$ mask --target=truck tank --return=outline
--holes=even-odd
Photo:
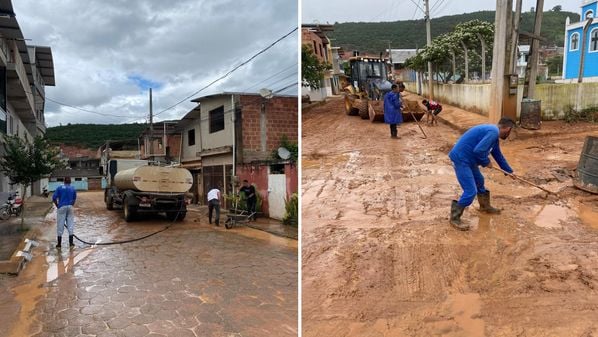
[[[175,167],[144,166],[124,170],[117,173],[114,178],[114,185],[120,190],[134,190],[142,192],[177,193],[182,193],[186,192],[191,188],[193,181],[192,175],[187,169]]]

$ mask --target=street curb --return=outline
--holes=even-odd
[[[38,244],[34,241],[25,237],[31,233],[27,232],[22,235],[21,242],[17,248],[13,253],[10,259],[4,261],[0,261],[0,273],[7,274],[18,275],[25,266],[26,262],[31,259],[31,251]]]
[[[31,227],[30,229],[22,234],[19,240],[20,242],[9,260],[0,261],[0,274],[7,274],[18,275],[25,266],[26,262],[30,259],[32,250],[38,243],[32,244],[31,241],[36,239],[37,236]],[[52,209],[54,205],[50,203],[43,213],[44,216],[48,214]],[[24,221],[27,222],[27,217]]]

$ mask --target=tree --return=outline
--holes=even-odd
[[[4,173],[10,180],[12,185],[19,184],[21,188],[23,198],[26,190],[32,183],[50,175],[55,169],[64,167],[64,164],[58,159],[59,149],[50,146],[46,139],[40,136],[36,136],[32,143],[15,135],[4,135],[4,150],[5,154],[0,160],[0,172]],[[24,217],[21,211],[21,230],[23,228]]]
[[[309,46],[303,44],[302,49],[302,85],[314,89],[321,89],[321,82],[324,77],[325,72],[332,68],[330,65],[324,62],[320,62]]]
[[[560,12],[562,10],[562,6],[561,5],[557,5],[553,7],[552,10],[552,11],[556,12]]]

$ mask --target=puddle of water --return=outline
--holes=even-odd
[[[561,221],[565,221],[569,215],[569,212],[566,207],[554,205],[547,205],[543,206],[535,206],[533,210],[535,214],[534,225],[545,228],[562,228]]]
[[[66,261],[62,255],[57,258],[49,256],[46,258],[49,266],[46,275],[46,282],[50,282],[56,279],[65,273],[72,272],[75,265],[79,263],[83,259],[89,255],[92,251],[92,249],[87,249],[77,253],[69,252]]]
[[[449,297],[452,303],[451,310],[455,321],[464,332],[464,336],[477,337],[484,337],[485,324],[483,320],[479,318],[481,307],[480,295],[476,293],[466,293],[464,294],[454,294]]]
[[[597,209],[591,205],[581,204],[580,205],[578,209],[578,214],[582,222],[587,225],[595,229],[598,229],[598,209]]]
[[[238,227],[225,231],[231,231],[244,236],[261,240],[267,241],[272,244],[277,245],[283,246],[294,249],[298,249],[298,240],[284,238],[267,233],[263,231],[247,227]]]

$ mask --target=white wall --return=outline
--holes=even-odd
[[[490,84],[434,84],[434,95],[435,99],[442,103],[446,103],[460,108],[487,116],[490,108]],[[535,99],[541,100],[542,120],[554,120],[563,119],[569,108],[577,106],[577,96],[578,84],[538,84],[536,87],[536,95]],[[598,107],[598,83],[581,83],[581,109],[593,107]],[[520,113],[520,104],[523,94],[523,84],[518,87],[518,94],[517,117]],[[416,86],[415,82],[406,82],[407,90],[412,92],[416,92]],[[423,82],[423,96],[428,94],[427,82]]]

